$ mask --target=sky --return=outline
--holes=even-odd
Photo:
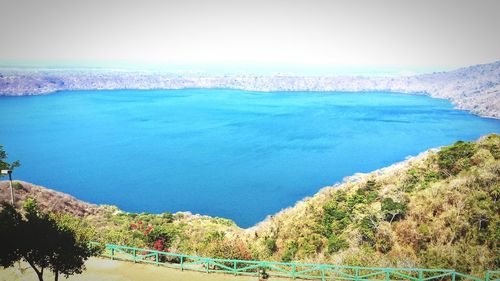
[[[126,67],[152,67],[187,71],[201,69],[217,71],[221,69],[257,71],[264,69],[276,72],[339,72],[348,70],[420,72],[449,69],[500,60],[500,0],[411,0],[310,0],[306,1],[284,0],[46,0],[0,0],[0,63],[9,64]]]

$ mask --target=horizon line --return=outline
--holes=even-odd
[[[310,65],[288,64],[230,64],[224,63],[218,64],[198,63],[200,64],[188,63],[130,63],[126,62],[114,63],[105,62],[101,63],[97,63],[57,62],[51,63],[44,61],[24,61],[0,60],[0,69],[33,70],[45,71],[84,70],[118,71],[129,72],[149,72],[167,74],[202,75],[252,75],[267,76],[271,75],[326,76],[407,76],[440,72],[446,72],[473,66],[497,63],[499,60],[487,63],[482,63],[460,66],[403,66],[388,65],[382,66],[368,65],[364,66],[360,65],[347,65],[343,64],[331,65]]]

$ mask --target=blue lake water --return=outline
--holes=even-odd
[[[23,166],[15,171],[14,177],[65,192],[92,203],[116,205],[127,211],[154,213],[184,211],[231,218],[241,226],[247,227],[307,196],[313,195],[324,186],[333,184],[356,172],[366,172],[386,166],[433,147],[450,144],[458,140],[473,140],[487,133],[500,132],[500,121],[482,118],[452,108],[449,102],[423,96],[388,93],[331,93],[313,92],[263,93],[232,90],[202,89],[144,91],[134,90],[61,92],[53,95],[24,97],[0,97],[0,141],[13,159],[19,159]]]

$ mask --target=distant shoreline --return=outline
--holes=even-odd
[[[245,75],[229,76],[182,76],[174,74],[131,71],[91,70],[51,70],[17,69],[0,68],[0,96],[22,96],[51,94],[60,91],[77,90],[166,90],[198,88],[205,89],[228,89],[264,92],[296,92],[300,91],[319,92],[352,92],[385,91],[396,93],[418,94],[448,100],[458,109],[465,110],[482,117],[500,119],[500,61],[494,63],[474,66],[458,69],[453,71],[395,77],[359,76],[288,76],[284,75],[264,76]]]

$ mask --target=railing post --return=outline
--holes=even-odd
[[[419,281],[423,281],[423,272],[420,268],[419,273],[418,281],[419,279]]]
[[[456,274],[455,270],[453,270],[452,275],[452,281],[455,281],[456,279]]]
[[[490,277],[489,271],[486,271],[485,274],[485,281],[489,281]]]
[[[158,252],[156,252],[155,257],[156,266],[159,266],[159,257]]]
[[[359,279],[359,267],[356,267],[355,270],[355,281],[358,281]]]
[[[136,250],[134,247],[133,252],[133,258],[135,264],[136,262]]]
[[[180,258],[180,264],[181,270],[182,272],[184,268],[183,267],[183,262],[184,258],[182,255]]]
[[[321,271],[322,281],[323,281],[327,280],[325,278],[325,271],[324,267],[321,267]]]
[[[209,273],[209,264],[208,259],[204,260],[206,261],[206,273]]]
[[[114,248],[111,248],[111,259],[114,260],[114,255],[115,251]]]
[[[296,263],[292,264],[292,278],[295,279],[296,277],[296,264],[294,264]]]
[[[233,271],[234,275],[237,275],[237,269],[236,271],[237,267],[237,262],[236,261],[232,262],[234,263],[233,266]]]
[[[388,281],[390,280],[390,273],[389,269],[385,269],[385,280]]]

